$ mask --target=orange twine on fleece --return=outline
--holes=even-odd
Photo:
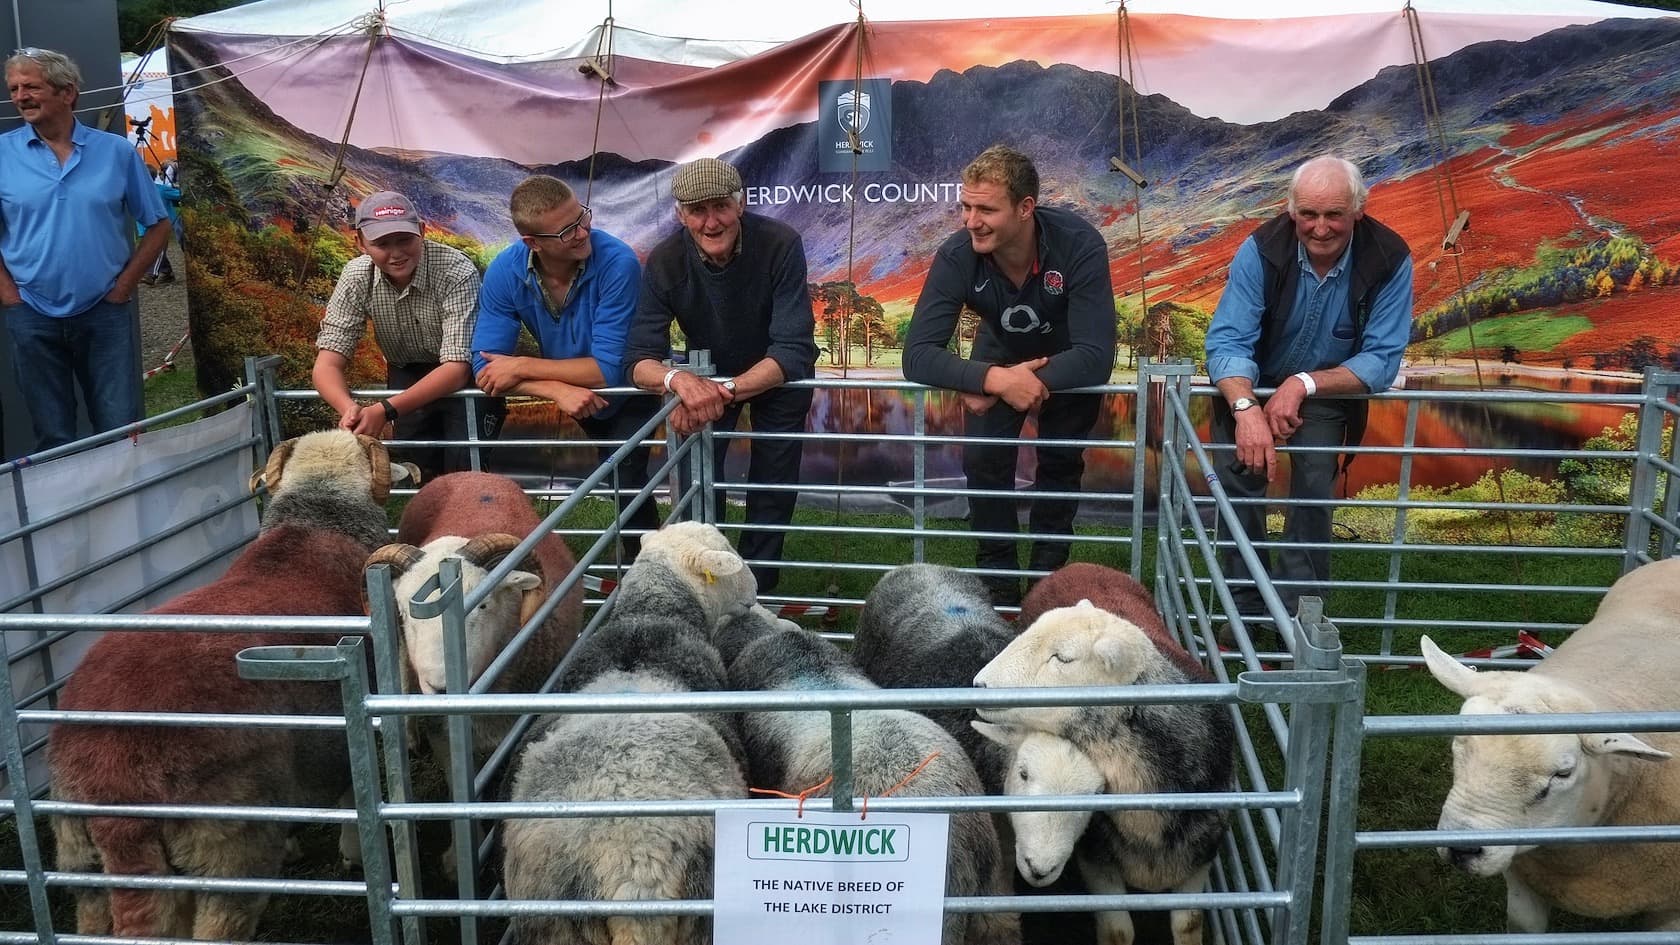
[[[906,785],[916,777],[941,754],[941,750],[934,750],[900,781],[882,793],[880,797],[887,797]],[[869,798],[867,794],[863,796],[863,803],[860,815],[860,820],[866,819]]]
[[[773,789],[749,788],[749,793],[776,796],[789,799],[794,799],[798,801],[797,816],[802,819],[803,813],[803,807],[806,799],[815,793],[829,786],[833,780],[833,775],[797,794],[792,794]]]
[[[749,788],[749,793],[781,797],[798,801],[797,816],[802,818],[804,802],[811,796],[829,786],[834,781],[832,773],[828,778],[796,794],[789,793],[774,789]],[[903,778],[879,796],[887,797],[907,785],[941,754],[941,750],[934,750]],[[867,818],[869,795],[864,794],[860,820]]]

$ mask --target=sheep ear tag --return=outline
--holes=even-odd
[[[705,569],[703,573],[707,584],[711,585],[716,583],[716,578],[713,571],[709,569]]]

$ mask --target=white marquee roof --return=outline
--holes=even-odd
[[[762,53],[780,44],[857,18],[857,7],[849,0],[740,0],[728,3],[693,0],[409,0],[386,4],[381,0],[260,0],[233,8],[177,21],[173,29],[196,32],[289,37],[352,33],[381,9],[391,35],[500,61],[568,59],[594,55],[607,17],[614,21],[613,52],[635,58],[700,66],[715,66]],[[1396,0],[1290,0],[1285,4],[1259,4],[1252,0],[1129,0],[1128,11],[1141,14],[1174,14],[1235,19],[1266,19],[1353,14],[1399,14],[1405,4]],[[1664,11],[1585,0],[1414,0],[1413,5],[1424,17],[1431,13],[1602,18],[1668,16]],[[1019,16],[1024,8],[1018,0],[887,0],[863,3],[866,18],[879,22],[943,19],[981,20]],[[1030,6],[1034,16],[1111,14],[1118,8],[1115,0],[1038,0]]]

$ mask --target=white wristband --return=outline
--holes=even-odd
[[[1302,371],[1292,376],[1301,382],[1305,388],[1307,396],[1312,396],[1316,394],[1317,388],[1316,384],[1310,373]]]
[[[671,380],[682,371],[677,368],[673,368],[664,375],[662,382],[662,387],[664,393],[671,393]]]

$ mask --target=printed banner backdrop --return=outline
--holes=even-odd
[[[595,211],[594,222],[644,253],[675,225],[668,186],[675,163],[719,155],[742,169],[749,209],[790,222],[804,234],[825,359],[870,376],[897,376],[897,346],[935,245],[960,224],[955,202],[961,167],[988,144],[1006,142],[1034,156],[1043,178],[1042,202],[1075,208],[1108,237],[1122,338],[1139,336],[1142,294],[1173,330],[1173,354],[1196,358],[1231,255],[1256,224],[1280,211],[1289,171],[1304,158],[1333,149],[1360,163],[1373,186],[1367,212],[1405,235],[1415,252],[1417,304],[1407,374],[1408,386],[1473,386],[1472,355],[1498,366],[1502,381],[1547,389],[1626,390],[1644,365],[1680,360],[1680,194],[1661,173],[1680,155],[1680,18],[1586,2],[1541,15],[1425,10],[1418,22],[1442,125],[1437,136],[1425,120],[1409,22],[1399,11],[1255,20],[1133,13],[1123,46],[1116,14],[837,24],[736,59],[615,55],[610,86],[584,68],[592,48],[572,48],[555,58],[470,55],[471,43],[429,44],[395,28],[373,45],[349,23],[313,36],[267,36],[218,14],[176,24],[169,48],[176,85],[185,180],[194,340],[205,389],[225,389],[246,354],[282,353],[288,386],[306,386],[317,321],[338,269],[355,252],[347,236],[352,202],[381,188],[409,193],[437,235],[484,261],[514,238],[505,198],[521,178],[536,171],[567,179]],[[1426,409],[1418,440],[1428,445],[1577,445],[1621,418],[1616,409],[1461,408]],[[881,440],[867,448],[808,448],[806,482],[890,482],[909,478],[909,452]],[[811,421],[815,430],[909,432],[908,403],[887,392],[819,396]],[[1419,462],[1421,482],[1469,484],[1486,472],[1487,459],[1474,456]],[[1442,250],[1450,194],[1473,218],[1455,252]],[[1374,411],[1367,443],[1398,443],[1404,416]],[[1393,481],[1395,470],[1374,459],[1354,464],[1352,486]],[[960,404],[936,397],[931,432],[960,431]],[[1125,483],[1123,459],[1102,457],[1093,486]],[[960,476],[956,450],[930,454],[930,476]],[[1119,154],[1150,183],[1141,193],[1108,163]],[[1130,405],[1114,398],[1110,432],[1129,437]],[[369,343],[354,365],[368,383],[383,376]],[[285,3],[270,0],[253,22],[274,24]],[[845,143],[852,127],[865,145],[855,165]],[[845,312],[849,351],[838,350]]]

